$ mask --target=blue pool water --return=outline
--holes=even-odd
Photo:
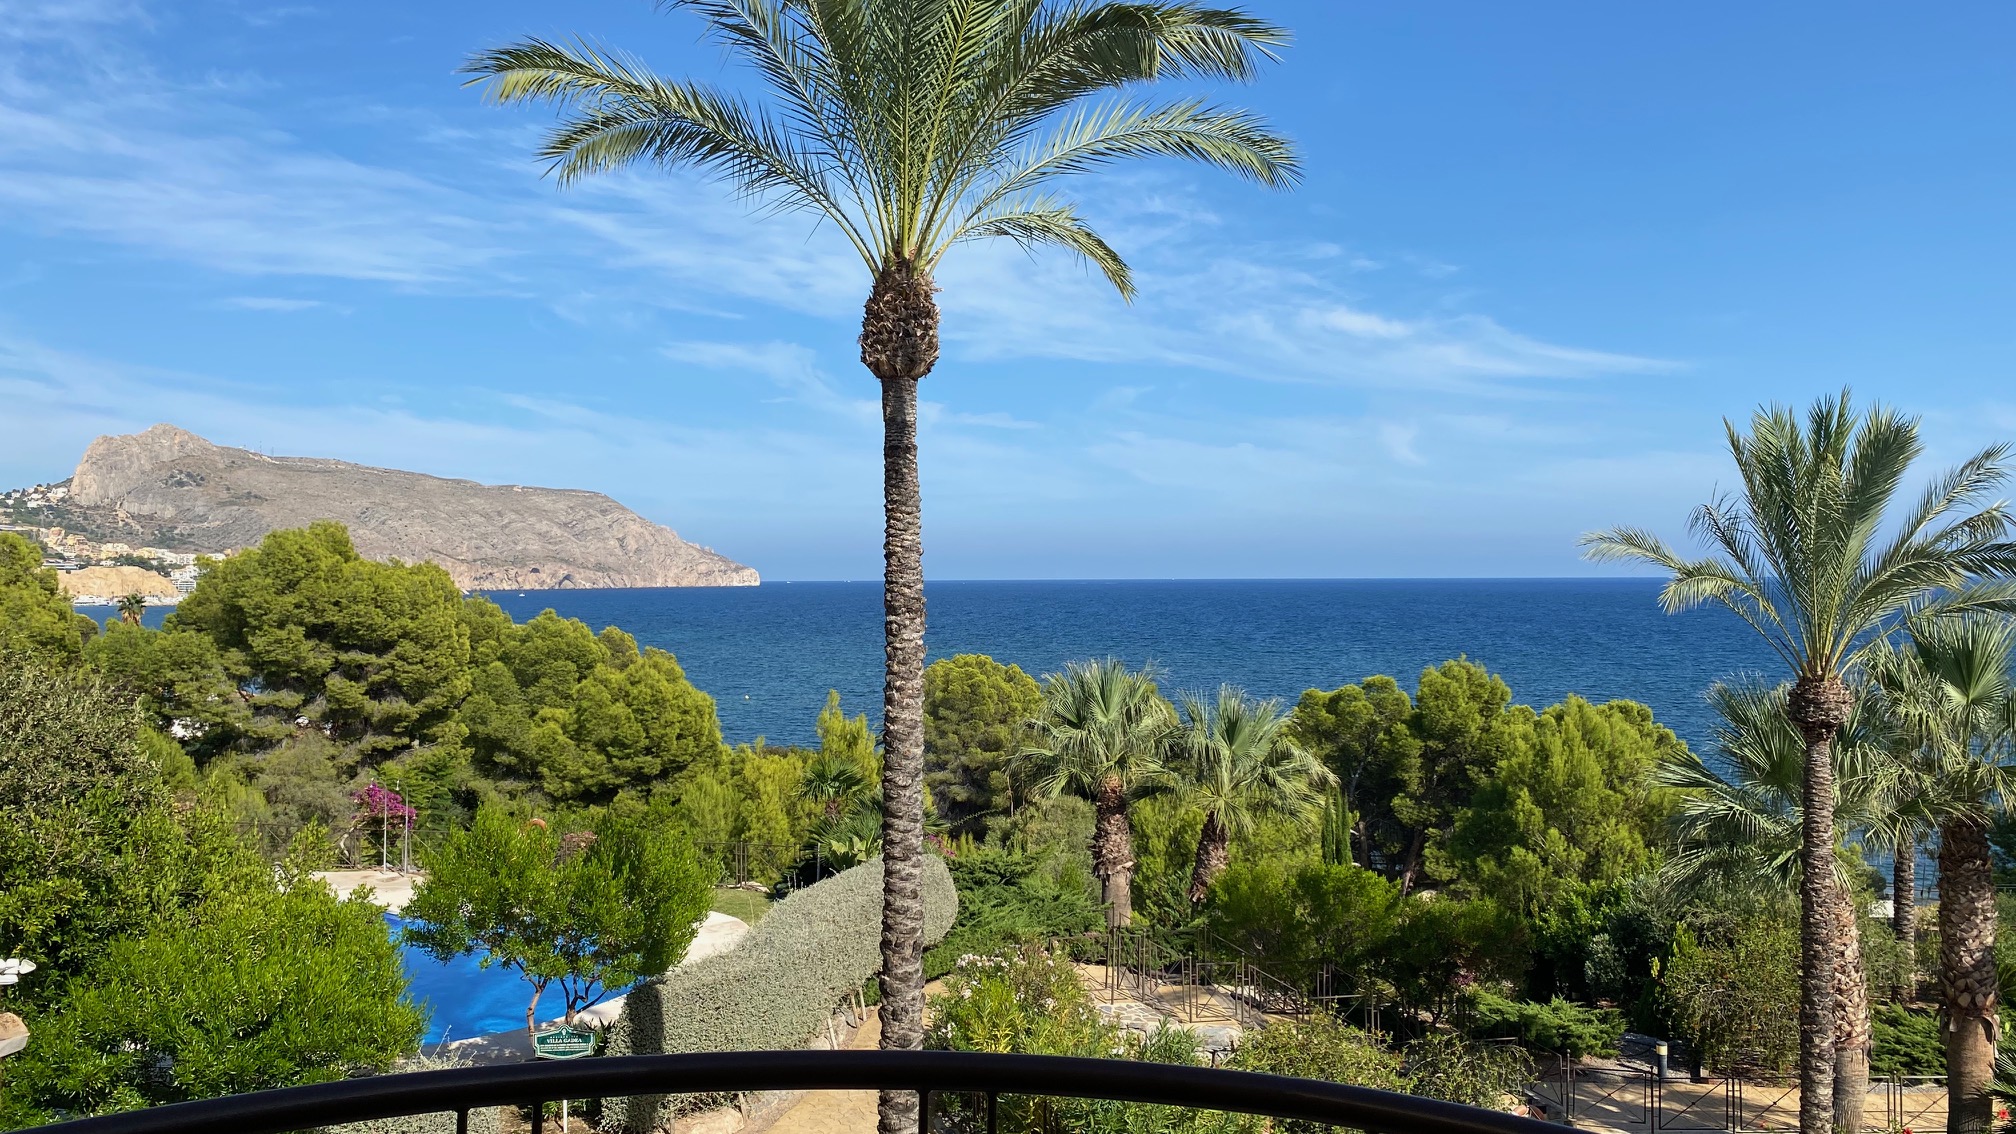
[[[410,997],[431,1013],[424,1043],[431,1044],[523,1028],[532,987],[515,972],[496,966],[481,968],[477,955],[465,955],[442,963],[415,947],[402,944],[402,963],[409,982]],[[539,1006],[538,1017],[542,1022],[562,1015],[565,1005],[556,988],[549,987]],[[386,914],[387,926],[395,938],[407,922],[393,914]]]
[[[927,584],[929,656],[980,651],[1039,675],[1073,659],[1114,655],[1136,664],[1153,658],[1163,669],[1165,690],[1209,690],[1226,681],[1291,701],[1309,687],[1331,688],[1383,672],[1412,690],[1421,668],[1464,654],[1504,676],[1516,700],[1541,707],[1575,692],[1595,700],[1638,699],[1697,749],[1711,736],[1712,721],[1701,696],[1712,681],[1743,672],[1775,672],[1773,657],[1735,616],[1713,609],[1669,617],[1657,605],[1658,580],[1598,579],[1409,580],[946,581]],[[549,607],[598,629],[611,623],[676,655],[695,684],[715,696],[727,739],[809,743],[828,688],[840,690],[846,710],[879,717],[882,673],[880,583],[766,583],[759,587],[508,592],[489,596],[521,621]]]

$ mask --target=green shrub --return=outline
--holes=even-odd
[[[1248,1033],[1229,1065],[1237,1069],[1348,1084],[1404,1092],[1410,1084],[1400,1058],[1381,1045],[1377,1037],[1325,1013],[1273,1021]]]
[[[1409,1082],[1408,1093],[1478,1107],[1497,1109],[1509,1095],[1515,1097],[1533,1077],[1534,1061],[1524,1048],[1512,1043],[1469,1043],[1450,1033],[1434,1032],[1406,1046],[1404,1053]]]
[[[1944,1075],[1946,1068],[1946,1057],[1937,1013],[1933,1011],[1913,1011],[1900,1004],[1876,1004],[1872,1011],[1873,1044],[1870,1059],[1870,1073],[1876,1076],[1906,1075]]]
[[[944,981],[945,993],[932,998],[927,1046],[943,1050],[1104,1057],[1121,1045],[1118,1029],[1103,1022],[1070,961],[1037,945],[1027,945],[1004,956],[964,955]]]
[[[977,849],[946,861],[958,890],[959,917],[943,941],[925,954],[924,969],[927,981],[951,973],[961,955],[997,955],[1024,944],[1092,932],[1102,924],[1101,914],[1088,889],[1074,878],[1060,882],[1047,877],[1040,869],[1044,861],[1038,856]]]
[[[1474,989],[1466,998],[1464,1028],[1471,1038],[1482,1040],[1511,1039],[1530,1049],[1576,1056],[1615,1053],[1624,1033],[1624,1021],[1620,1011],[1609,1008],[1589,1008],[1557,997],[1547,1002],[1514,1001],[1482,989]]]
[[[1061,955],[1031,943],[1002,956],[964,955],[945,981],[945,992],[931,1001],[932,1026],[926,1043],[935,1049],[1122,1059],[1192,1065],[1198,1062],[1196,1037],[1187,1029],[1166,1024],[1144,1037],[1103,1021],[1074,967]],[[999,1102],[997,1130],[1005,1134],[1043,1134],[1063,1130],[1092,1134],[1258,1134],[1258,1125],[1213,1112],[1103,1100],[1004,1096]],[[976,1099],[953,1096],[943,1101],[939,1129],[947,1134],[980,1134],[986,1118]]]
[[[737,948],[648,980],[628,993],[622,1013],[610,1030],[606,1055],[797,1049],[821,1030],[839,1001],[879,970],[883,863],[877,858],[791,895],[774,905]],[[668,1126],[681,1107],[676,1096],[653,1095],[604,1100],[602,1129],[644,1132]],[[955,919],[959,896],[942,859],[927,855],[924,865],[925,942],[942,940]]]
[[[1790,1067],[1798,1049],[1799,935],[1797,924],[1788,918],[1763,918],[1717,928],[1717,936],[1697,938],[1691,927],[1682,925],[1661,971],[1662,996],[1678,1032],[1713,1070],[1724,1073],[1752,1069],[1775,1073]]]
[[[1276,1020],[1248,1034],[1228,1065],[1235,1069],[1349,1084],[1393,1091],[1406,1091],[1412,1085],[1400,1058],[1380,1044],[1376,1037],[1323,1013],[1297,1019]],[[1278,1134],[1319,1134],[1330,1129],[1319,1124],[1297,1120],[1282,1120],[1270,1124]],[[1264,1125],[1246,1118],[1241,1125],[1257,1129]]]
[[[8,1062],[3,1119],[48,1121],[58,1112],[85,1115],[339,1079],[358,1071],[385,1069],[418,1047],[426,1014],[408,1000],[399,955],[375,906],[340,900],[320,883],[299,882],[288,889],[215,896],[179,920],[165,920],[141,934],[114,942],[99,961],[71,983],[60,1010],[30,1020],[35,1042]]]

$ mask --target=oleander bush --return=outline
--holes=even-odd
[[[879,970],[882,885],[880,857],[792,894],[772,907],[738,947],[648,980],[628,993],[621,1015],[610,1030],[607,1055],[790,1049],[802,1047],[823,1028],[838,1002]],[[678,1096],[655,1095],[603,1100],[601,1129],[644,1133],[667,1126],[685,1106]],[[925,941],[932,944],[945,937],[955,918],[959,896],[944,861],[927,855],[924,869]]]

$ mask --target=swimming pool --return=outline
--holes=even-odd
[[[401,944],[402,962],[409,984],[409,996],[431,1014],[424,1042],[430,1045],[449,1040],[463,1040],[497,1032],[523,1029],[532,987],[517,972],[496,965],[483,969],[475,953],[440,962],[418,947]],[[565,1005],[556,988],[550,986],[538,1005],[541,1022],[563,1015]],[[384,917],[395,940],[408,921],[388,913]]]

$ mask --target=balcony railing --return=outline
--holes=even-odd
[[[912,1090],[920,1095],[920,1130],[929,1130],[934,1096],[984,1097],[987,1134],[996,1134],[997,1100],[1003,1096],[1096,1099],[1252,1114],[1390,1134],[1559,1134],[1561,1127],[1528,1118],[1374,1089],[1244,1072],[1120,1060],[928,1051],[776,1051],[618,1057],[489,1066],[371,1077],[174,1104],[36,1128],[45,1134],[183,1134],[214,1131],[235,1134],[269,1134],[411,1115],[455,1113],[458,1134],[466,1134],[470,1110],[503,1105],[532,1107],[533,1134],[544,1134],[544,1104],[565,1099],[795,1090]]]

